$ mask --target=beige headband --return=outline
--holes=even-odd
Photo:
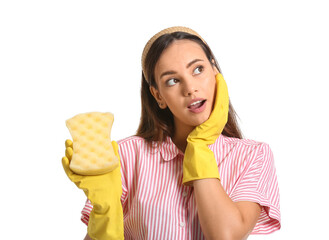
[[[180,26],[177,26],[173,27],[167,28],[159,32],[152,37],[147,43],[144,48],[142,55],[142,69],[147,82],[149,82],[149,76],[146,76],[145,65],[145,59],[148,53],[150,48],[155,41],[161,36],[167,34],[169,34],[175,32],[185,32],[190,34],[195,35],[198,37],[206,44],[206,42],[202,39],[200,35],[193,30],[189,28]]]

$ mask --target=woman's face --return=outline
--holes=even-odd
[[[151,87],[150,88],[152,94],[163,109],[168,107],[173,114],[176,130],[191,131],[195,126],[199,125],[208,119],[212,110],[216,83],[215,76],[218,72],[216,68],[209,61],[200,45],[193,41],[189,40],[176,40],[162,53],[155,67],[154,75],[158,89]]]

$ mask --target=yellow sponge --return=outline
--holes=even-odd
[[[91,112],[87,113],[79,114],[66,121],[66,125],[68,128],[73,139],[73,155],[70,164],[71,170],[80,175],[96,175],[106,173],[112,171],[119,165],[118,158],[116,157],[112,146],[110,137],[112,124],[114,119],[113,114],[109,113]]]

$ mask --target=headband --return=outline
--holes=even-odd
[[[174,26],[176,27],[172,27],[164,29],[159,32],[152,37],[147,43],[144,48],[142,55],[142,70],[146,79],[146,80],[149,84],[149,76],[147,76],[145,65],[145,60],[150,48],[151,48],[152,44],[160,37],[163,35],[172,33],[177,32],[183,32],[198,36],[206,45],[206,43],[201,37],[198,33],[191,29],[186,27],[178,26]]]

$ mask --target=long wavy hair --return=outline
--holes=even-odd
[[[141,117],[139,126],[136,135],[141,137],[150,142],[153,141],[163,141],[168,136],[173,137],[175,129],[173,115],[169,108],[163,109],[160,108],[149,90],[150,86],[157,88],[157,86],[154,75],[154,69],[163,51],[169,47],[175,40],[187,39],[198,43],[205,53],[209,62],[215,66],[221,72],[219,65],[210,48],[197,36],[184,32],[174,32],[169,34],[165,34],[159,37],[151,46],[145,60],[145,67],[146,75],[149,76],[148,83],[142,71],[141,94]],[[229,106],[228,121],[224,128],[222,134],[229,137],[242,138],[242,134],[237,122],[237,115],[230,101]]]

